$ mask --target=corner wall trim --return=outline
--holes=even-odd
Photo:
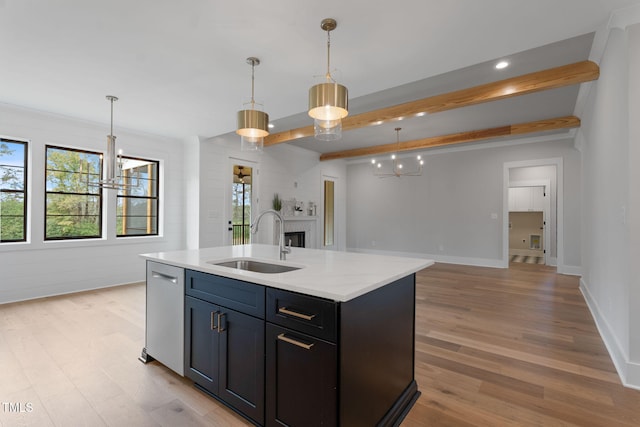
[[[580,290],[582,294],[594,320],[599,333],[612,360],[622,384],[626,387],[640,390],[640,364],[630,362],[625,354],[623,349],[613,333],[611,328],[603,315],[601,315],[601,311],[595,300],[591,295],[588,287],[584,279],[580,279]]]

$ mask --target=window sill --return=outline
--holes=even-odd
[[[26,251],[33,250],[46,250],[62,248],[68,249],[71,248],[96,247],[128,245],[138,245],[152,243],[163,243],[168,241],[164,236],[159,235],[157,236],[140,236],[122,237],[100,238],[82,239],[54,240],[34,242],[9,242],[0,244],[0,252]]]

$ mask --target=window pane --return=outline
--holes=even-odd
[[[63,239],[89,237],[100,237],[100,220],[99,216],[86,216],[82,217],[72,216],[57,216],[53,217],[47,217],[46,222],[46,239]]]
[[[101,189],[96,184],[100,179],[101,161],[99,153],[88,152],[57,147],[47,147],[45,239],[67,239],[93,237],[101,237]]]
[[[86,193],[99,194],[100,188],[96,185],[100,178],[100,155],[96,153],[89,153],[66,149],[47,147],[47,171],[46,175],[47,191],[78,193]]]
[[[56,215],[73,216],[99,215],[100,211],[100,197],[92,195],[60,194],[54,193],[49,193],[46,198],[47,210],[47,216],[58,216]]]
[[[158,203],[157,199],[118,197],[117,232],[118,236],[135,235],[157,234],[157,217]]]
[[[17,190],[24,191],[24,184],[25,180],[24,177],[25,167],[20,167],[4,165],[0,165],[0,190]]]
[[[25,210],[24,193],[16,193],[0,192],[0,241],[21,241],[25,240],[25,219],[24,214]]]
[[[140,159],[122,158],[123,168],[122,170],[123,182],[128,186],[123,189],[119,189],[118,195],[127,195],[153,197],[157,197],[157,176],[158,162]]]

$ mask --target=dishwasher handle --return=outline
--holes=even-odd
[[[177,277],[154,271],[152,271],[152,277],[155,278],[169,281],[172,283],[177,284],[178,280],[178,278]]]

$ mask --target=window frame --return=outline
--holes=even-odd
[[[22,238],[20,239],[3,240],[0,233],[0,244],[27,242],[28,222],[28,167],[28,155],[29,145],[28,141],[22,141],[9,138],[0,137],[0,142],[4,142],[17,144],[21,144],[24,146],[23,171],[23,175],[22,190],[0,189],[0,193],[22,193],[23,197],[23,217]]]
[[[99,156],[99,170],[98,175],[101,180],[103,167],[103,153],[89,150],[51,145],[46,144],[45,147],[44,159],[45,163],[44,174],[44,226],[43,233],[45,242],[75,240],[102,239],[104,234],[103,225],[104,192],[102,187],[98,187],[98,193],[78,193],[51,191],[47,190],[47,175],[49,171],[48,165],[49,153],[49,149],[62,150],[73,152],[95,155]],[[99,201],[97,210],[98,214],[98,235],[84,236],[49,237],[47,234],[47,220],[49,216],[48,211],[47,199],[49,194],[65,194],[85,196],[93,196],[98,197]],[[80,172],[70,172],[73,173],[82,173]]]
[[[155,178],[149,178],[150,181],[155,181],[154,196],[122,195],[120,191],[117,192],[116,199],[116,238],[128,238],[143,237],[160,236],[160,174],[160,161],[141,157],[126,156],[122,155],[122,159],[136,160],[155,164]],[[118,225],[118,210],[119,202],[121,199],[125,200],[130,199],[134,199],[151,201],[155,201],[155,209],[156,213],[155,220],[155,233],[133,234],[121,234]]]

